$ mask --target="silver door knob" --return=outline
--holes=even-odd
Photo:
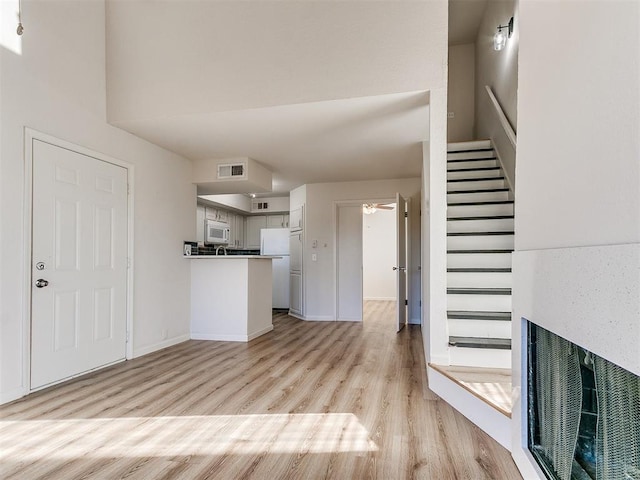
[[[35,281],[35,286],[38,288],[42,288],[48,286],[49,282],[47,280],[43,279],[39,279]]]
[[[394,267],[396,266],[392,267],[393,271],[399,270],[402,271],[406,271],[406,268],[404,267]]]

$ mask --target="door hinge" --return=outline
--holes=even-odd
[[[130,332],[128,331],[126,331],[126,343],[129,343],[130,339]]]
[[[409,300],[405,299],[405,306],[408,305],[408,301]]]
[[[408,218],[408,212],[404,212],[404,217],[407,218]]]

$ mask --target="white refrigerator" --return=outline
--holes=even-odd
[[[279,256],[283,258],[272,260],[273,284],[272,293],[272,308],[277,309],[289,309],[289,267],[290,259],[289,254],[290,230],[287,228],[275,228],[273,229],[261,229],[260,242],[260,254]]]

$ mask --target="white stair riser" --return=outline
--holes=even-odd
[[[447,294],[447,310],[466,311],[495,311],[510,312],[512,307],[511,299],[511,295],[490,295],[468,294]]]
[[[512,282],[512,276],[511,272],[447,272],[447,287],[488,288],[511,288]]]
[[[490,140],[473,140],[475,141],[459,142],[453,142],[447,144],[447,152],[453,152],[461,150],[467,150],[486,149],[491,148],[491,144]]]
[[[447,172],[447,180],[458,179],[483,178],[505,178],[501,170],[497,169],[498,170],[475,170],[465,171],[451,172]]]
[[[481,338],[496,338],[511,339],[511,322],[505,321],[475,320],[468,320],[448,319],[448,330],[450,336],[472,337]]]
[[[461,217],[484,216],[507,215],[514,215],[514,208],[513,204],[490,204],[488,205],[476,205],[454,206],[448,206],[447,211],[447,217]]]
[[[487,150],[483,151],[478,151],[456,152],[447,152],[447,160],[477,159],[491,158],[495,157],[495,152],[492,150]]]
[[[491,167],[499,166],[499,165],[496,159],[487,159],[485,160],[476,160],[462,161],[448,162],[447,167],[449,169],[474,168]]]
[[[454,191],[473,190],[480,189],[484,189],[505,188],[505,183],[503,178],[499,178],[497,179],[486,180],[480,181],[471,181],[451,182],[447,183],[447,192]]]
[[[447,202],[471,202],[494,201],[505,201],[509,200],[509,193],[507,190],[502,192],[491,192],[469,193],[465,193],[447,194]]]
[[[490,249],[513,249],[514,245],[514,235],[489,235],[487,236],[481,236],[447,237],[447,250],[467,250]]]
[[[512,253],[486,254],[482,254],[447,254],[447,268],[506,268],[511,267],[512,261]]]
[[[458,232],[493,232],[514,231],[514,219],[492,219],[470,220],[449,220],[447,223],[447,232],[451,233]]]
[[[480,349],[476,348],[466,348],[450,347],[449,351],[450,357],[450,364],[454,366],[471,366],[489,368],[504,368],[511,369],[511,350]]]

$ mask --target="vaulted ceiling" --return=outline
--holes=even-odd
[[[110,123],[193,160],[217,158],[251,157],[274,172],[274,192],[284,192],[304,183],[410,177],[419,176],[422,156],[421,141],[428,139],[430,88],[442,88],[446,83],[447,1],[348,2],[334,1],[203,1],[107,0],[107,104]]]

